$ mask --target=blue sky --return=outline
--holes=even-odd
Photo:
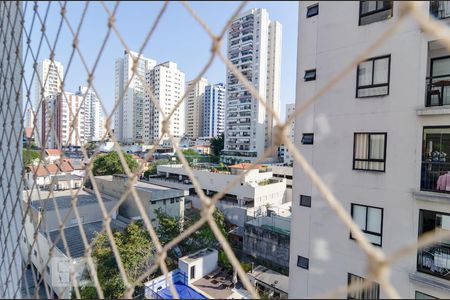
[[[163,62],[169,60],[176,62],[181,70],[186,74],[186,80],[192,79],[198,74],[209,58],[211,42],[207,34],[187,11],[180,2],[171,2],[162,18],[158,27],[143,52],[144,56]],[[285,104],[295,102],[295,79],[296,63],[298,3],[279,1],[255,1],[247,3],[244,10],[252,8],[267,8],[271,20],[278,20],[283,26],[283,37],[281,83],[281,111],[283,117]],[[120,2],[116,16],[116,26],[131,50],[138,51],[149,29],[163,4],[162,2]],[[93,66],[107,31],[108,16],[101,3],[92,1],[89,5],[79,36],[79,47],[89,68]],[[124,48],[116,34],[112,32],[94,75],[94,84],[101,99],[109,112],[114,105],[114,62],[116,58],[122,56]],[[208,2],[189,2],[192,7],[215,33],[219,33],[240,2]],[[55,51],[55,59],[63,63],[66,72],[72,48],[73,37],[66,23],[63,23]],[[87,75],[79,57],[76,53],[65,79],[65,90],[74,91],[80,86],[86,84]],[[53,2],[50,6],[46,24],[46,31],[50,44],[53,45],[61,19],[59,2]],[[86,2],[67,2],[67,19],[75,31],[76,29]],[[210,82],[225,82],[226,67],[217,58],[205,76]],[[41,34],[39,22],[37,18],[31,37],[31,46],[36,55]],[[26,28],[30,28],[34,3],[28,2],[26,9]],[[49,48],[45,40],[38,57],[42,59],[49,56]],[[49,3],[39,2],[39,13],[44,19]],[[32,61],[30,55],[26,61],[26,74],[28,82],[31,74]],[[111,11],[116,2],[106,2]],[[221,46],[225,53],[226,42]]]

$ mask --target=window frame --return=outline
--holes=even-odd
[[[415,290],[415,299],[426,299],[424,298],[417,298],[417,295],[420,294],[425,295],[423,296],[428,297],[428,299],[440,299],[429,294],[421,292],[422,291]]]
[[[297,267],[307,270],[309,270],[309,258],[298,255],[297,256]],[[300,261],[301,261],[302,259],[305,264],[303,266]]]
[[[367,280],[367,279],[361,276],[355,275],[357,274],[349,273],[348,271],[347,276],[347,286],[350,286],[351,282],[351,277],[353,276],[362,279],[363,281]],[[380,299],[380,287],[379,283],[372,281],[372,285],[375,285],[377,291],[377,295],[379,297],[375,299]],[[347,299],[356,299],[351,297],[347,291]],[[360,298],[363,299],[372,299],[370,298]]]
[[[304,71],[304,76],[303,78],[305,82],[311,81],[315,81],[317,76],[317,72],[316,69],[309,69]],[[306,78],[308,73],[311,73],[309,72],[314,72],[314,76],[311,78]]]
[[[319,3],[314,3],[316,4],[313,4],[307,7],[306,18],[310,18],[318,15],[319,13]],[[312,9],[317,7],[317,11],[312,13],[313,14],[309,14]]]
[[[380,233],[373,232],[368,230],[365,228],[360,228],[363,233],[380,237],[380,244],[372,243],[372,242],[370,243],[376,246],[382,247],[383,241],[383,233],[384,213],[384,208],[380,207],[373,206],[355,203],[351,203],[351,216],[353,221],[354,215],[354,206],[358,206],[365,207],[366,209],[365,220],[366,226],[367,228],[368,214],[368,208],[378,209],[381,210],[381,224]],[[349,236],[351,240],[355,240],[352,236],[351,231]]]
[[[302,145],[314,145],[314,133],[302,133],[302,137],[301,142]],[[306,143],[304,142],[305,136],[311,136],[312,138],[311,143]]]
[[[352,165],[353,170],[363,171],[380,172],[385,172],[386,170],[387,145],[387,132],[354,132],[353,143],[353,167]],[[369,157],[371,148],[370,143],[370,136],[373,135],[384,135],[384,155],[383,159],[372,159]],[[367,134],[368,136],[368,144],[369,142],[367,149],[368,155],[368,159],[357,159],[356,156],[356,136],[359,134]],[[367,168],[367,169],[360,168],[356,168],[356,161],[367,161],[368,163],[373,162],[382,162],[383,164],[383,170],[379,170]]]
[[[384,9],[380,9],[369,12],[362,14],[362,5],[364,1],[359,1],[359,11],[358,22],[358,26],[362,26],[367,25],[378,22],[382,21],[387,20],[393,17],[393,15],[394,1],[390,1],[391,3],[391,4],[390,8]],[[392,10],[391,15],[389,18],[382,20],[376,21],[369,23],[365,24],[361,24],[361,19],[368,16],[383,12],[388,10]]]
[[[299,206],[307,207],[310,208],[312,204],[312,197],[310,196],[301,194],[300,197],[299,202]],[[307,201],[305,204],[305,202],[301,200],[305,198],[309,198],[309,206]]]
[[[385,54],[387,55],[383,55],[370,58],[360,62],[357,66],[356,71],[356,89],[355,98],[359,99],[360,98],[368,98],[381,97],[388,96],[390,93],[390,88],[391,66],[391,54]],[[374,74],[375,70],[374,65],[376,60],[386,59],[384,58],[388,58],[388,66],[387,83],[377,84],[373,84],[374,78]],[[360,64],[364,63],[371,61],[372,63],[372,74],[371,78],[372,84],[370,85],[359,86],[359,76]],[[378,95],[362,96],[358,96],[358,91],[364,89],[374,88],[381,87],[385,87],[383,86],[387,86],[387,92],[386,94]]]

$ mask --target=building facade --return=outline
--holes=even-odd
[[[142,143],[144,139],[143,135],[144,127],[144,115],[145,73],[149,70],[153,69],[156,65],[156,61],[142,56],[138,57],[138,53],[125,50],[123,57],[117,59],[115,63],[115,101],[120,103],[115,113],[114,122],[114,132],[117,139],[124,144]],[[133,76],[133,60],[137,60],[136,74]]]
[[[295,120],[295,144],[361,229],[369,241],[385,253],[392,253],[404,246],[415,244],[421,234],[433,230],[450,231],[449,163],[446,158],[450,152],[450,123],[446,85],[442,82],[450,73],[449,53],[439,41],[425,34],[414,20],[406,19],[390,39],[378,47],[348,75],[343,78]],[[300,105],[320,89],[394,24],[401,14],[401,3],[396,1],[326,2],[307,1],[299,3],[299,14],[296,105]],[[289,296],[293,298],[309,297],[353,283],[361,282],[367,275],[367,257],[354,240],[347,228],[300,168],[294,163],[294,178],[291,233]],[[450,250],[447,239],[394,262],[389,280],[403,298],[430,297],[446,298],[450,297]],[[373,283],[363,291],[339,294],[343,298],[387,298],[386,294],[377,283]],[[421,10],[441,18],[450,15],[446,1],[425,1],[420,3]]]
[[[159,64],[145,74],[146,83],[149,88],[147,93],[145,93],[144,120],[144,142],[150,144],[156,143],[163,133],[163,124],[164,118],[170,114],[180,100],[185,90],[185,75],[178,67],[176,63],[168,61],[164,63]],[[175,138],[179,138],[185,134],[185,104],[183,101],[175,110],[170,119],[169,129]],[[157,108],[151,98],[150,91],[157,101],[162,112]],[[163,144],[164,140],[168,140],[167,134],[164,134],[159,144]]]
[[[47,115],[42,110],[45,104],[43,102],[47,101],[48,98],[55,98],[63,91],[62,86],[62,82],[64,78],[63,65],[57,61],[52,61],[48,59],[44,59],[38,63],[36,71],[35,88],[35,96],[34,109],[36,116],[36,121],[37,130],[35,133],[35,138],[37,146],[43,146],[45,142],[43,129],[46,125],[42,123]]]
[[[186,96],[185,105],[186,109],[185,120],[185,132],[188,137],[192,139],[196,139],[200,136],[202,136],[203,113],[205,94],[205,88],[208,84],[208,82],[205,78],[201,78],[198,82],[190,81],[186,83],[186,91],[191,90]]]
[[[211,84],[206,86],[205,89],[203,110],[202,135],[204,137],[214,137],[219,135],[224,132],[225,119],[225,89],[224,84],[220,83],[218,84]]]
[[[235,19],[227,33],[228,42],[227,47],[228,58],[255,88],[258,93],[267,101],[267,105],[275,112],[279,112],[280,77],[281,59],[281,36],[282,28],[279,22],[269,20],[268,12],[264,9],[251,9]],[[245,161],[252,161],[272,144],[273,127],[276,125],[273,118],[259,102],[245,87],[231,71],[227,69],[226,98],[226,122],[224,156]]]
[[[102,138],[105,131],[104,126],[104,116],[100,101],[93,89],[82,86],[80,86],[76,94],[84,98],[85,98],[83,103],[84,107],[84,115],[85,133],[85,137],[87,142],[96,141],[100,141]]]

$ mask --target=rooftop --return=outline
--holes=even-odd
[[[286,293],[288,293],[289,281],[289,277],[274,271],[263,266],[257,266],[257,267],[253,269],[253,271],[248,273],[248,275],[253,277],[257,280],[268,285],[273,287]]]
[[[55,156],[59,156],[61,155],[61,151],[57,149],[46,149],[45,151],[47,155]]]
[[[55,210],[55,199],[57,204],[58,209],[70,208],[72,204],[72,197],[71,193],[75,193],[75,191],[68,190],[60,191],[43,191],[35,190],[30,194],[28,199],[31,201],[31,206],[37,210],[45,207],[46,211],[51,211]],[[85,205],[98,204],[98,201],[95,195],[85,192],[87,191],[80,190],[78,194],[77,206],[79,207]],[[102,196],[102,200],[105,202],[112,201],[110,198]]]
[[[85,250],[84,244],[82,241],[79,225],[64,228],[64,236],[67,242],[67,246],[70,253],[70,257],[74,258],[78,258],[84,256]],[[101,231],[103,227],[103,221],[99,221],[97,222],[82,224],[88,243],[91,243],[92,239],[95,237],[96,233]],[[68,256],[67,252],[62,239],[60,230],[58,229],[49,233],[51,241],[56,244],[56,247],[67,256]],[[124,230],[125,226],[121,223],[113,219],[110,224],[112,229],[119,230]]]

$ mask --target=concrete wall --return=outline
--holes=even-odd
[[[289,267],[290,236],[288,233],[284,234],[260,227],[261,224],[252,224],[259,220],[257,219],[245,223],[243,247],[244,252],[258,258],[261,258],[284,267]],[[286,227],[286,223],[281,220],[282,217],[263,217],[261,218],[280,219],[275,221],[274,226],[280,225],[278,226]]]
[[[218,266],[218,251],[214,249],[209,249],[212,251],[198,258],[194,259],[188,258],[196,253],[194,253],[186,257],[179,258],[178,266],[181,271],[187,275],[188,283],[190,283],[197,280],[214,271]],[[194,278],[191,278],[191,268],[195,266],[195,274]]]
[[[22,261],[19,251],[15,251],[20,228],[22,227],[22,213],[20,204],[22,200],[22,141],[23,127],[22,116],[23,110],[22,105],[23,101],[22,94],[23,87],[21,74],[22,68],[22,20],[22,2],[1,2],[0,7],[0,28],[2,28],[0,54],[0,63],[3,67],[0,73],[0,109],[2,113],[0,119],[0,131],[2,135],[0,146],[2,157],[2,174],[0,178],[0,191],[2,195],[2,211],[0,219],[2,225],[2,240],[0,244],[1,259],[0,270],[0,298],[22,298],[19,285],[22,274]]]

